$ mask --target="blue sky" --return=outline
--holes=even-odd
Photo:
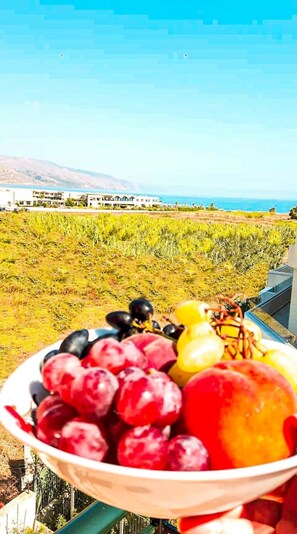
[[[150,183],[152,191],[201,195],[297,197],[297,1],[282,0],[240,2],[231,0],[159,1],[135,0],[0,0],[0,154],[32,157],[49,160],[65,165],[107,173],[145,186]]]

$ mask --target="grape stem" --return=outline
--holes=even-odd
[[[253,359],[253,349],[260,351],[264,356],[265,352],[261,346],[256,341],[254,333],[249,331],[245,326],[243,319],[244,319],[242,310],[238,304],[231,298],[220,295],[217,298],[226,304],[208,309],[213,312],[213,314],[211,323],[215,331],[221,338],[225,342],[225,346],[232,359],[236,359],[236,355],[240,354],[243,359]],[[224,326],[233,326],[231,327],[238,330],[237,335],[225,334],[222,333]],[[234,322],[230,324],[230,320],[235,319],[239,319],[238,323]],[[232,341],[229,341],[231,337]]]
[[[150,321],[141,322],[139,321],[134,320],[131,326],[137,328],[137,329],[141,329],[145,332],[153,333],[161,336],[168,339],[173,342],[173,338],[167,335],[161,330],[153,327],[153,326]]]

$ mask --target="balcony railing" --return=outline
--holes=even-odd
[[[167,521],[163,520],[150,519],[135,515],[114,507],[105,504],[100,502],[95,502],[68,522],[65,526],[58,530],[56,534],[109,534],[113,533],[124,534],[168,534],[177,532],[176,527]]]
[[[288,330],[289,311],[291,298],[291,285],[279,291],[272,291],[270,297],[247,312],[246,312],[245,316],[257,324],[261,329],[264,338],[274,340],[283,343],[289,343],[297,348],[297,336]]]

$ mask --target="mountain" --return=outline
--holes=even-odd
[[[70,189],[104,190],[125,191],[135,192],[139,191],[139,186],[131,182],[108,175],[100,173],[83,170],[62,166],[52,162],[30,158],[5,156],[0,156],[0,184],[23,185],[30,185],[42,187],[46,187]]]

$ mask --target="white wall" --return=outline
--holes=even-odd
[[[32,202],[33,200],[33,192],[31,189],[27,189],[17,188],[15,189],[14,190],[15,196],[15,200],[18,201],[28,201]]]
[[[4,206],[5,207],[9,206],[13,204],[13,199],[12,190],[7,188],[0,188],[0,206]]]
[[[14,206],[16,202],[20,201],[31,202],[32,204],[33,196],[33,191],[29,189],[17,188],[0,188],[0,205],[5,207]]]
[[[34,524],[36,505],[36,497],[34,492],[28,491],[29,492],[24,492],[11,501],[0,510],[0,534],[9,534],[15,530],[15,532],[21,532],[26,527],[33,528]]]

